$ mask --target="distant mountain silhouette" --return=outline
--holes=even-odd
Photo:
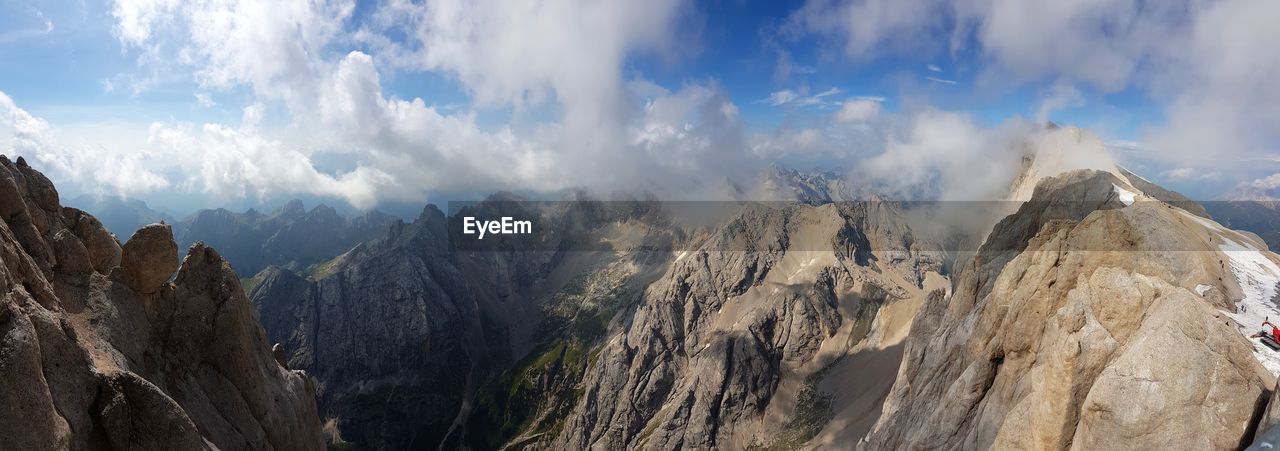
[[[178,222],[172,216],[152,209],[142,200],[123,198],[116,196],[104,196],[82,195],[66,201],[66,205],[82,209],[97,217],[108,230],[118,236],[122,240],[127,239],[132,233],[145,225],[162,221],[169,223]]]
[[[375,210],[351,218],[344,217],[331,207],[321,204],[307,211],[300,200],[292,200],[271,214],[265,214],[253,209],[238,213],[223,209],[202,210],[175,224],[175,238],[183,247],[202,241],[208,245],[217,247],[241,277],[249,277],[270,265],[277,265],[297,270],[331,259],[359,243],[383,236],[395,218]]]

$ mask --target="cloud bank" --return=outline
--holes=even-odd
[[[1269,88],[1280,74],[1280,54],[1267,47],[1280,39],[1280,6],[1266,0],[1073,2],[993,0],[808,0],[765,40],[783,55],[790,38],[813,37],[836,50],[830,57],[859,64],[890,56],[915,55],[913,84],[934,82],[938,92],[1047,86],[1029,105],[1030,120],[1015,118],[1002,124],[936,108],[906,92],[892,99],[856,96],[844,86],[785,86],[786,76],[739,106],[714,78],[657,83],[632,69],[637,58],[676,59],[693,36],[686,21],[695,5],[683,1],[569,0],[392,0],[358,7],[354,0],[115,0],[110,7],[111,32],[137,70],[105,81],[103,85],[140,92],[182,79],[196,108],[232,111],[240,120],[168,120],[105,133],[106,143],[87,146],[69,131],[29,114],[7,96],[0,97],[0,144],[43,164],[54,177],[130,197],[163,190],[204,194],[215,199],[258,199],[305,194],[340,198],[362,209],[384,201],[420,201],[439,191],[554,190],[577,187],[614,191],[651,191],[670,198],[695,198],[724,180],[748,180],[773,161],[842,168],[854,179],[901,197],[981,197],[995,182],[960,189],[975,174],[1015,165],[1020,156],[1001,150],[1034,133],[1034,124],[1100,96],[1140,93],[1156,100],[1163,122],[1141,131],[1142,147],[1168,160],[1168,180],[1199,180],[1191,174],[1227,174],[1229,162],[1273,156],[1280,137],[1280,92]],[[457,88],[467,100],[442,107],[429,89],[421,97],[392,95],[405,80],[425,74]],[[784,117],[780,124],[759,126],[742,117],[753,108],[772,109]],[[813,74],[819,70],[780,60],[788,73]]]
[[[670,186],[669,181],[731,166],[718,157],[744,148],[736,108],[715,82],[691,83],[672,90],[623,75],[623,64],[637,54],[664,52],[672,43],[682,5],[676,1],[479,1],[383,2],[357,24],[353,16],[355,2],[343,0],[228,1],[117,0],[112,11],[115,34],[123,46],[138,52],[138,64],[144,71],[187,74],[198,84],[200,104],[215,104],[209,93],[231,93],[248,88],[256,102],[245,109],[243,124],[163,122],[151,125],[143,151],[154,162],[176,165],[184,179],[171,181],[177,187],[223,197],[264,197],[289,192],[339,197],[362,209],[384,200],[421,200],[434,190],[519,189],[547,191],[579,186],[641,189]],[[476,109],[444,110],[421,98],[401,99],[384,95],[383,76],[424,72],[448,75],[466,91]],[[514,120],[506,125],[483,125],[478,117],[485,109],[510,112]],[[329,155],[339,155],[350,167],[322,170],[317,162]],[[551,120],[529,122],[517,119],[535,109],[551,109]]]
[[[961,54],[977,54],[979,64],[972,65],[979,83],[1001,90],[1045,81],[1054,85],[1036,116],[1043,121],[1055,109],[1078,104],[1083,100],[1073,86],[1088,87],[1104,95],[1133,90],[1149,96],[1162,110],[1163,121],[1141,131],[1142,142],[1176,166],[1212,169],[1239,164],[1241,160],[1277,155],[1280,144],[1280,91],[1273,88],[1280,75],[1280,53],[1273,48],[1280,39],[1280,3],[1266,0],[1078,1],[1029,0],[810,0],[787,20],[792,34],[823,36],[852,61],[866,61],[890,55],[923,54],[956,58]]]

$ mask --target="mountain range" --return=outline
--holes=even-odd
[[[855,443],[875,449],[933,446],[1050,448],[1113,443],[1197,443],[1212,449],[1250,442],[1275,383],[1276,357],[1248,338],[1275,307],[1276,259],[1256,236],[1219,227],[1202,206],[1119,167],[1068,169],[1053,152],[1106,152],[1100,141],[1080,129],[1063,127],[1032,153],[1009,191],[1015,210],[995,216],[971,252],[958,252],[953,242],[916,231],[904,203],[869,201],[835,174],[771,169],[751,191],[800,202],[749,203],[711,226],[686,226],[642,201],[622,214],[597,209],[589,197],[570,208],[537,213],[543,223],[574,223],[584,239],[612,243],[608,249],[546,246],[541,252],[448,252],[448,216],[430,206],[412,223],[397,223],[386,237],[354,248],[307,275],[271,267],[256,276],[250,296],[272,339],[287,344],[290,365],[306,369],[320,381],[320,407],[334,439],[380,449],[452,448],[499,449],[844,448]],[[1150,390],[1189,409],[1195,400],[1227,413],[1197,416],[1158,404],[1124,403],[1133,390]],[[1161,370],[1158,352],[1173,352],[1196,365]],[[1259,262],[1242,262],[1238,250],[1261,256]],[[1168,335],[1184,332],[1207,346]],[[1248,316],[1234,316],[1237,304],[1247,305]],[[477,206],[499,208],[512,197]]]
[[[301,200],[291,200],[271,213],[262,213],[254,209],[239,213],[224,209],[203,209],[179,221],[167,215],[150,209],[141,201],[109,197],[101,198],[81,196],[69,201],[100,218],[106,228],[121,238],[148,224],[160,222],[171,224],[174,236],[180,246],[185,248],[199,241],[218,249],[231,261],[238,274],[247,279],[269,265],[277,265],[300,271],[331,258],[362,242],[382,236],[395,217],[373,210],[351,217],[341,215],[334,208],[321,204],[307,211]]]
[[[0,443],[84,449],[948,449],[1241,448],[1280,421],[1280,355],[1254,338],[1263,321],[1280,315],[1280,260],[1260,234],[1230,228],[1241,216],[1192,201],[1111,163],[1073,164],[1078,156],[1106,153],[1101,141],[1082,129],[1048,128],[1011,180],[1005,200],[971,212],[984,227],[938,227],[947,216],[920,215],[930,205],[885,200],[835,174],[772,168],[739,193],[771,201],[680,204],[618,196],[605,201],[576,190],[551,203],[500,193],[447,214],[430,204],[411,222],[374,213],[349,219],[322,205],[307,211],[296,201],[270,214],[206,210],[176,224],[145,224],[123,244],[90,214],[62,206],[52,185],[23,161],[0,160],[0,236],[4,299],[0,313],[0,367],[17,376],[0,383],[0,405],[27,406],[0,422]],[[527,218],[540,226],[536,234],[468,243],[457,227],[462,216]],[[179,265],[179,244],[189,249]]]

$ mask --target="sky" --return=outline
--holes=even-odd
[[[653,192],[666,197],[714,197],[729,181],[748,180],[769,165],[835,171],[901,196],[949,198],[990,195],[976,191],[954,196],[959,184],[1012,159],[1003,149],[1047,120],[1082,127],[1098,135],[1123,165],[1154,181],[1207,201],[1244,188],[1274,192],[1280,183],[1280,55],[1280,3],[1270,0],[977,0],[637,1],[623,0],[448,0],[357,2],[346,0],[210,0],[0,1],[0,153],[23,156],[57,183],[64,198],[82,194],[136,198],[171,210],[277,204],[299,196],[361,209],[479,195],[495,191],[542,192],[579,188],[608,192]]]

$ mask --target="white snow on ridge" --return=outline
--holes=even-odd
[[[1133,171],[1129,170],[1121,165],[1116,165],[1117,168],[1126,173],[1144,181],[1145,182],[1150,183],[1154,185],[1154,183]]]
[[[1278,308],[1272,300],[1276,296],[1277,286],[1280,282],[1280,266],[1264,255],[1262,251],[1248,244],[1241,244],[1224,236],[1219,236],[1223,243],[1218,247],[1228,258],[1231,270],[1240,286],[1245,296],[1241,303],[1256,304],[1260,306],[1265,305],[1271,308]]]
[[[1207,229],[1213,231],[1223,232],[1228,230],[1226,228],[1217,223],[1196,215],[1190,213],[1184,210],[1179,209],[1178,211],[1185,217],[1201,225]]]
[[[1268,319],[1280,324],[1280,307],[1273,300],[1277,293],[1277,285],[1280,285],[1280,266],[1266,256],[1263,251],[1247,244],[1242,244],[1218,234],[1223,243],[1218,248],[1227,257],[1229,268],[1240,287],[1244,296],[1236,305],[1236,311],[1227,314],[1241,326],[1241,332],[1247,336],[1251,335],[1263,329],[1262,323]],[[1269,349],[1252,339],[1255,357],[1273,374],[1280,374],[1280,352]]]
[[[1117,195],[1120,202],[1127,206],[1131,206],[1135,199],[1136,194],[1123,188],[1118,185],[1113,183],[1113,190]]]
[[[1198,295],[1203,297],[1212,287],[1212,286],[1202,284],[1198,284],[1195,288],[1195,291]]]

